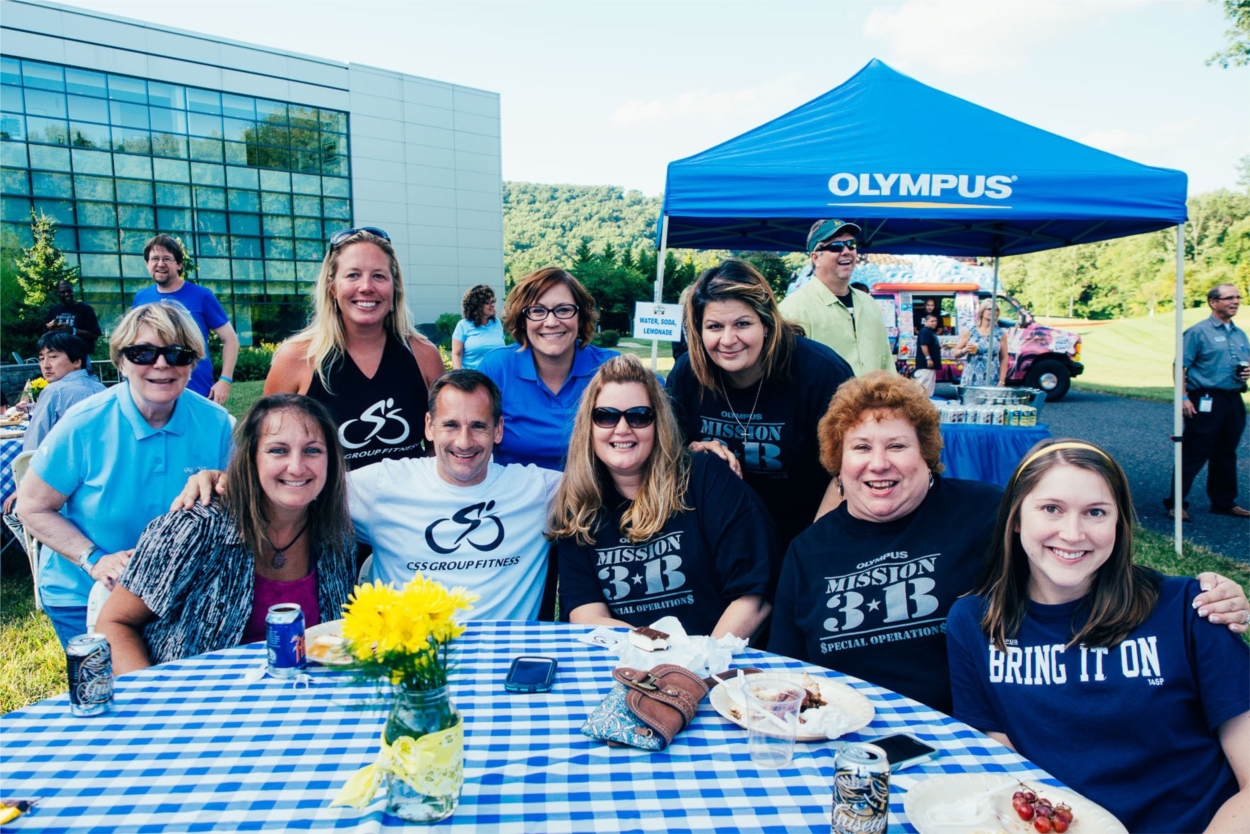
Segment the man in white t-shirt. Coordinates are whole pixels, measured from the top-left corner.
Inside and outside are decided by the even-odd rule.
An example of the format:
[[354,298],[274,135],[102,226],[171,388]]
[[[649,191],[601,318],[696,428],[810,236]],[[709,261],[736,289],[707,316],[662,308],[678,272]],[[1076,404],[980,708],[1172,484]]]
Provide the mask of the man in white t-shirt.
[[549,543],[544,537],[549,504],[556,492],[562,473],[529,465],[491,463],[492,454],[503,433],[500,392],[490,378],[474,370],[456,370],[439,377],[431,386],[425,432],[435,451],[434,457],[385,460],[349,472],[349,504],[358,540],[373,545],[372,577],[399,586],[418,572],[451,586],[462,585],[481,596],[471,612],[471,619],[536,620],[547,578]]

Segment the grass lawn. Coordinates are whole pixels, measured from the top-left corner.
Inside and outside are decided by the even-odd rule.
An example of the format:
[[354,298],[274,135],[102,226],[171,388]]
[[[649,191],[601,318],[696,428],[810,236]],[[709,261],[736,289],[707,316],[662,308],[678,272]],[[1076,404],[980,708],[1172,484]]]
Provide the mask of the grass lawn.
[[[1079,388],[1107,393],[1168,402],[1173,400],[1172,365],[1175,353],[1175,320],[1171,312],[1150,317],[1124,319],[1104,324],[1090,324],[1071,327],[1082,336],[1082,357],[1086,372],[1073,380],[1073,385]],[[1209,316],[1209,311],[1204,308],[1183,310],[1182,321],[1186,328]],[[1250,393],[1242,397],[1250,409]]]
[[[0,671],[0,715],[67,691],[65,659],[47,617],[34,609],[30,577],[19,575],[4,578],[0,585]],[[1171,538],[1137,528],[1137,561],[1169,574],[1191,576],[1203,571],[1216,571],[1238,582],[1250,593],[1250,566],[1185,542],[1183,555],[1176,557]]]

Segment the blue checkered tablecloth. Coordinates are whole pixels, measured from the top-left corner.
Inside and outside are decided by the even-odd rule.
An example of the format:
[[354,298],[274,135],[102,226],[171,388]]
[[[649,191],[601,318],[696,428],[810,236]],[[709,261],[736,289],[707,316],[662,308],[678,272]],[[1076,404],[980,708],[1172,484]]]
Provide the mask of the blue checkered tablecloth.
[[[42,798],[36,810],[6,827],[6,831],[107,832],[334,830],[371,833],[398,829],[400,821],[383,813],[384,793],[365,810],[329,807],[350,773],[374,760],[385,715],[383,709],[361,709],[374,695],[368,687],[351,686],[345,674],[317,667],[306,690],[269,677],[247,686],[243,675],[265,661],[261,643],[168,664],[118,679],[114,711],[94,718],[73,718],[65,694],[0,718],[0,791],[5,798]],[[830,743],[798,744],[792,766],[779,770],[759,769],[750,762],[745,731],[719,716],[705,699],[694,722],[662,753],[610,747],[580,735],[581,723],[609,690],[615,655],[574,639],[585,627],[551,624],[496,622],[472,624],[459,640],[451,697],[465,718],[465,781],[460,807],[441,827],[486,832],[769,832],[828,831],[834,750]],[[1058,784],[1024,759],[953,719],[888,691],[852,678],[841,678],[869,696],[877,716],[853,741],[906,731],[941,749],[938,760],[893,776],[890,831],[916,831],[903,817],[902,796],[929,773],[1006,772]],[[551,693],[517,696],[502,689],[509,662],[520,653],[553,656],[560,665]],[[751,649],[735,659],[736,665],[833,673]]]
[[17,488],[13,477],[12,468],[13,463],[23,449],[23,441],[20,437],[15,439],[0,439],[0,502],[6,500]]

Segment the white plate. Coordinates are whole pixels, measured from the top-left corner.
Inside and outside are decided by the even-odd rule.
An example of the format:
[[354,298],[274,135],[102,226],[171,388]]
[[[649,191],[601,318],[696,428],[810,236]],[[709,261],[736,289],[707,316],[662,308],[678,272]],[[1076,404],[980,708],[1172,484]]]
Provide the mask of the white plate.
[[[805,673],[765,671],[757,674],[761,677],[777,678],[803,686],[805,682],[816,682],[820,690],[820,696],[827,704],[826,709],[834,709],[850,717],[852,726],[845,730],[846,733],[854,732],[868,725],[876,714],[871,702],[862,694],[846,684]],[[711,690],[710,702],[719,714],[746,730],[742,698],[735,679],[728,676],[733,674],[732,670],[722,676],[726,683],[717,685]],[[823,733],[805,733],[801,723],[795,740],[802,742],[824,741],[831,740]]]
[[[329,636],[342,637],[343,619],[339,619],[322,623],[305,630],[305,642],[311,652],[315,639],[322,636]],[[322,665],[331,666],[339,666],[350,665],[353,660],[349,657],[332,654],[320,656],[309,653],[309,659]]]
[[[1019,834],[1037,834],[1031,823],[1020,819],[1011,804],[1013,792],[1020,789],[1020,783],[1009,774],[965,773],[933,776],[915,785],[905,794],[903,804],[908,820],[922,834],[971,834],[975,832]],[[1123,825],[1105,809],[1073,792],[1026,779],[1024,783],[1031,790],[1055,804],[1066,803],[1073,811],[1074,819],[1068,830],[1069,834],[1128,834]]]

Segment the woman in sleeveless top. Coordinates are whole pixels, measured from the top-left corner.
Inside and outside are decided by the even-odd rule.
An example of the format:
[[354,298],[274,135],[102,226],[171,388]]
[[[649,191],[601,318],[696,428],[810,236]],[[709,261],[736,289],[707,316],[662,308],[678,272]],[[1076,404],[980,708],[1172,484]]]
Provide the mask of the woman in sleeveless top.
[[1006,331],[999,330],[998,350],[991,350],[990,340],[993,322],[998,313],[998,307],[987,298],[978,305],[976,326],[963,333],[955,349],[955,356],[966,357],[961,382],[965,386],[1004,386],[1009,365],[1008,349]]
[[110,639],[115,673],[122,674],[152,665],[265,639],[265,615],[273,604],[299,603],[307,627],[337,618],[355,583],[354,542],[348,509],[344,462],[334,435],[335,427],[326,408],[309,398],[285,394],[258,399],[238,426],[237,451],[229,465],[229,486],[219,501],[165,514],[148,524],[117,586],[101,610],[97,628]]
[[263,393],[303,393],[325,404],[336,421],[347,464],[351,469],[384,459],[425,456],[424,425],[428,387],[445,370],[438,349],[416,331],[410,319],[401,272],[388,235],[382,229],[364,228],[340,231],[331,240],[314,292],[314,317],[308,327],[283,343],[275,354]]

